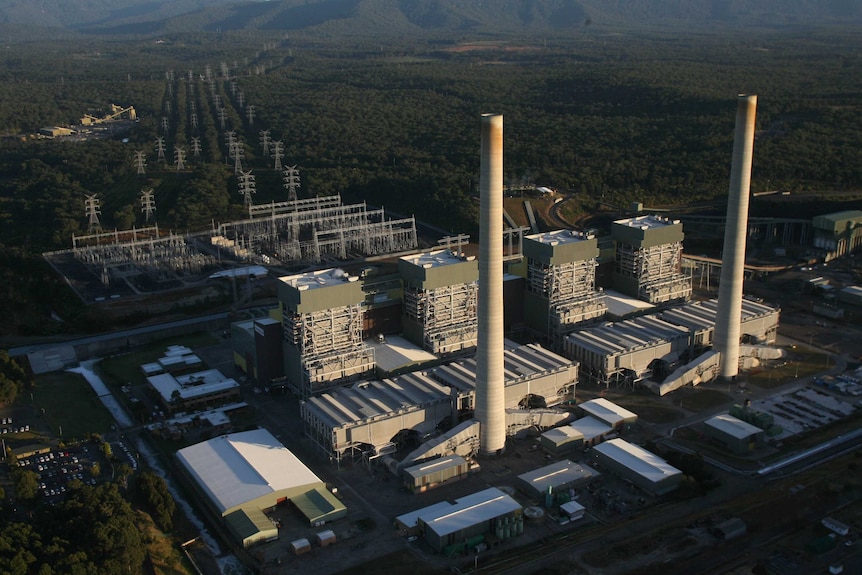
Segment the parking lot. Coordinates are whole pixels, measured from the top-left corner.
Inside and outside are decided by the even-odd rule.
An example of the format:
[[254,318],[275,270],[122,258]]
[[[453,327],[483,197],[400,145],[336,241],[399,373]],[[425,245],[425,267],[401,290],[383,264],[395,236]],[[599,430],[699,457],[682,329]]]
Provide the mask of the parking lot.
[[110,475],[110,466],[104,470],[101,456],[94,445],[82,445],[62,449],[41,451],[28,456],[19,458],[17,462],[18,466],[36,473],[39,486],[42,496],[49,502],[56,502],[63,498],[65,493],[72,483],[76,481],[93,485],[97,484],[97,477],[93,473],[94,469],[99,471],[99,476],[106,471]]

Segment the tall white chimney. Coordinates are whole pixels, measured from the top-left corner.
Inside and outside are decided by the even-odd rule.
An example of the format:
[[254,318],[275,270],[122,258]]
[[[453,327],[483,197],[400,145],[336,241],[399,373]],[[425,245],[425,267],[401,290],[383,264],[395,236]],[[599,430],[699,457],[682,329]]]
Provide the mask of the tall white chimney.
[[484,455],[500,454],[505,450],[506,432],[504,381],[503,268],[503,245],[502,238],[503,214],[503,115],[484,114],[481,119],[479,271],[477,364],[477,374],[475,404],[475,417],[480,423],[480,453]]
[[745,255],[753,150],[757,96],[740,94],[738,101],[729,191],[716,321],[714,336],[714,348],[721,353],[720,362],[720,377],[726,380],[735,379],[739,370],[739,350]]

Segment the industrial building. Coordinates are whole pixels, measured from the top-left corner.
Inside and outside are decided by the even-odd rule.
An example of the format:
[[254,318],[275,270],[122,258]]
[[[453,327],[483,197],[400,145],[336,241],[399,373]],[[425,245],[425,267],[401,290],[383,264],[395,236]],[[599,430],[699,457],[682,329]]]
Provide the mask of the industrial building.
[[739,454],[750,453],[764,438],[764,430],[728,414],[720,414],[704,421],[702,432],[713,441],[732,452]]
[[596,287],[596,270],[599,251],[597,241],[593,235],[567,230],[558,230],[545,233],[526,236],[523,241],[523,254],[527,261],[527,272],[524,305],[524,319],[529,326],[548,339],[552,349],[561,350],[563,337],[585,321],[603,317],[606,311],[604,296]]
[[814,235],[813,242],[815,247],[825,251],[824,261],[828,261],[858,251],[862,248],[862,210],[849,210],[813,217],[812,224]]
[[644,491],[654,495],[664,495],[676,489],[684,478],[681,471],[670,465],[660,457],[638,446],[616,437],[593,447],[592,452],[595,462],[602,467],[629,481]]
[[581,403],[578,406],[586,416],[590,416],[608,425],[611,429],[618,430],[622,430],[636,422],[638,418],[636,414],[604,398],[598,398]]
[[265,317],[231,324],[231,341],[234,353],[234,364],[253,380],[262,385],[268,386],[275,380],[281,380],[284,376],[283,343],[283,334],[282,323],[275,318]]
[[181,466],[212,512],[223,519],[238,541],[246,546],[273,538],[272,523],[261,515],[279,505],[290,500],[313,526],[345,517],[347,511],[345,506],[326,489],[325,483],[321,480],[266,430],[258,429],[240,433],[225,435],[181,449],[176,454]]
[[[300,409],[307,435],[331,460],[338,461],[348,452],[369,452],[374,456],[380,456],[391,450],[394,441],[421,439],[442,428],[447,429],[459,421],[470,417],[475,406],[476,384],[476,359],[467,359],[379,381],[366,381],[328,391],[306,399]],[[577,379],[577,367],[574,363],[535,344],[518,346],[510,342],[504,352],[504,406],[515,409],[531,402],[553,406],[572,393]]]
[[458,454],[442,457],[404,468],[401,473],[402,482],[407,489],[414,493],[420,493],[440,486],[444,484],[466,478],[470,472],[478,469],[478,465],[472,465]]
[[357,276],[351,276],[338,269],[317,271],[279,278],[278,296],[282,306],[284,337],[285,376],[291,389],[303,398],[331,387],[366,376],[374,369],[374,353],[362,340],[363,302],[365,297]]
[[670,323],[654,316],[644,316],[632,319],[578,331],[568,335],[565,341],[565,355],[578,361],[580,377],[584,381],[604,385],[630,386],[642,380],[651,378],[654,371],[663,361],[666,367],[678,361],[689,350],[689,329]]
[[568,491],[584,487],[599,477],[600,473],[588,465],[578,464],[566,459],[523,474],[518,476],[518,487],[531,498],[542,501],[546,494]]
[[[718,299],[693,302],[680,306],[663,310],[657,315],[663,320],[689,328],[691,332],[693,356],[713,346],[715,328],[718,312]],[[751,299],[743,298],[741,302],[740,327],[740,343],[753,344],[775,344],[779,322],[780,310]]]
[[404,283],[403,294],[403,332],[407,338],[435,355],[446,355],[474,349],[477,341],[477,325],[478,264],[474,256],[466,256],[446,249],[400,257],[397,266]]
[[692,291],[691,278],[681,273],[683,232],[681,221],[647,215],[612,222],[611,234],[615,244],[615,256],[613,284],[618,291],[654,304],[688,300]]
[[585,416],[573,422],[569,425],[577,434],[581,436],[584,447],[591,447],[603,441],[613,433],[613,429],[604,422],[589,416]]
[[540,435],[540,446],[549,454],[554,457],[564,457],[573,454],[581,449],[584,443],[584,434],[569,425],[553,428],[545,432]]
[[188,411],[197,411],[207,409],[215,405],[237,401],[240,396],[240,385],[232,378],[228,378],[215,369],[208,370],[175,376],[169,373],[163,373],[146,377],[146,381],[155,392],[165,412],[169,414]]
[[513,498],[497,488],[494,487],[463,497],[452,503],[446,501],[397,517],[395,521],[397,526],[405,532],[419,534],[434,549],[450,555],[465,551],[471,546],[475,546],[491,537],[501,541],[523,533],[523,508]]

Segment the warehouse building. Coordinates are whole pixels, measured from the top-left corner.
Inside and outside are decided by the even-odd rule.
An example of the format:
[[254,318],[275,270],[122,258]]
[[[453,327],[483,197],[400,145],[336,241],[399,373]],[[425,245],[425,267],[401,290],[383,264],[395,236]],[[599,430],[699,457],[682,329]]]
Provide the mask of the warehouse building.
[[565,342],[565,355],[579,362],[579,372],[582,380],[600,385],[632,386],[639,381],[652,377],[654,370],[668,371],[689,349],[689,329],[673,324],[654,316],[643,316],[598,327],[580,330],[567,336]]
[[622,430],[637,422],[637,415],[630,411],[604,398],[597,398],[581,403],[578,407],[583,411],[585,416],[590,416],[606,424],[614,430]]
[[676,489],[684,478],[681,471],[670,465],[666,461],[654,454],[640,447],[618,438],[614,438],[595,446],[592,451],[595,461],[605,469],[618,475],[646,492],[658,496],[666,494]]
[[553,428],[541,434],[540,439],[540,444],[543,450],[554,457],[564,457],[575,453],[584,447],[584,434],[569,425],[564,426]]
[[573,462],[569,460],[562,460],[518,476],[518,487],[531,498],[542,501],[547,493],[563,492],[584,487],[599,477],[600,473],[591,467]]
[[728,414],[720,414],[704,421],[703,432],[715,442],[732,452],[739,454],[744,454],[754,450],[757,444],[763,441],[764,430]]
[[473,469],[478,469],[478,465],[473,468],[463,457],[456,455],[449,455],[408,467],[402,470],[401,475],[404,486],[413,493],[420,493],[440,486],[446,483],[466,478]]
[[442,502],[396,518],[396,525],[408,532],[415,529],[432,548],[450,555],[466,551],[469,545],[477,545],[491,536],[501,541],[523,533],[523,508],[514,499],[499,489],[493,487],[461,498],[452,503]]
[[570,426],[574,431],[582,437],[582,442],[585,447],[591,447],[605,440],[605,438],[613,433],[613,429],[604,422],[596,419],[590,416],[586,416],[571,423]]
[[211,511],[218,517],[222,518],[244,546],[272,538],[273,534],[261,516],[275,507],[289,501],[296,506],[313,526],[345,517],[347,511],[344,505],[327,490],[324,482],[320,479],[266,430],[259,429],[222,436],[181,449],[176,454],[182,468]]

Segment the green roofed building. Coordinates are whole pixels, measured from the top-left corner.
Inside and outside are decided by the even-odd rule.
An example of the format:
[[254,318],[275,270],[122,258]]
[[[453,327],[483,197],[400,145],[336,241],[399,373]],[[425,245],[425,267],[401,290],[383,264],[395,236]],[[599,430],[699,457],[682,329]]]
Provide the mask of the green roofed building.
[[812,221],[814,236],[814,246],[827,252],[825,257],[826,261],[857,251],[862,247],[862,210],[850,210],[835,213],[822,215],[814,217]]
[[305,516],[311,525],[315,526],[344,517],[347,511],[345,506],[326,489],[326,484],[265,429],[225,435],[181,449],[177,453],[177,458],[209,509],[224,520],[228,528],[244,546],[278,536],[267,526],[265,513],[290,500]]

